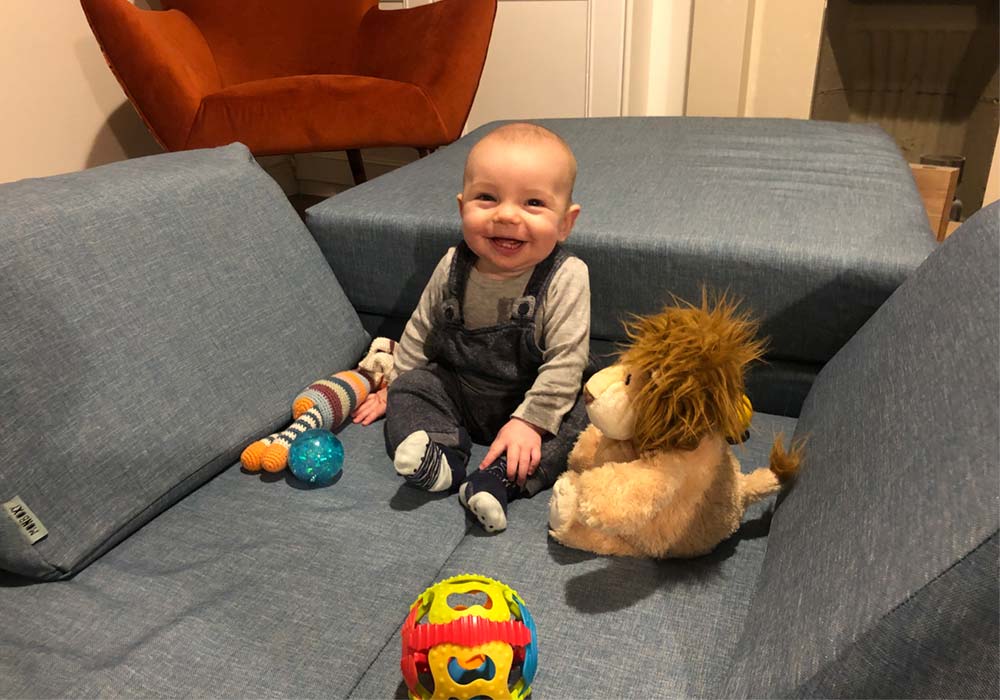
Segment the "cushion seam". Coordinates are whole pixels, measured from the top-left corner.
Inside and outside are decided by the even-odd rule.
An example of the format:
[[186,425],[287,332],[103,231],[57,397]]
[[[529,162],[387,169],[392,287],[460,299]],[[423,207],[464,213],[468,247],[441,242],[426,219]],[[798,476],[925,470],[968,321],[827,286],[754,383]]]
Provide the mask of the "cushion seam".
[[[141,526],[133,528],[133,524],[140,520],[143,526],[192,493],[197,487],[188,491],[182,496],[161,508],[147,519],[142,519],[160,503],[172,491],[182,486],[197,482],[200,477],[214,465],[230,461],[229,455],[235,456],[241,445],[248,445],[256,436],[261,437],[261,432],[254,432],[232,446],[216,454],[161,493],[151,502],[136,511],[99,543],[88,551],[73,565],[66,568],[55,567],[64,577],[78,573],[136,532]],[[232,465],[230,464],[216,471],[215,475],[220,474]],[[274,424],[278,423],[283,419],[279,418]],[[115,542],[110,546],[106,546],[110,542]]]
[[[345,697],[349,698],[353,696],[354,692],[395,637],[395,632],[401,630],[405,621],[405,617],[403,622],[401,622],[385,642],[378,650],[371,659],[369,663],[359,675],[357,680],[350,689]],[[469,536],[469,526],[467,525],[463,535],[448,553],[441,564],[431,578],[428,586],[439,580],[439,577],[446,567],[454,554],[461,545]]]

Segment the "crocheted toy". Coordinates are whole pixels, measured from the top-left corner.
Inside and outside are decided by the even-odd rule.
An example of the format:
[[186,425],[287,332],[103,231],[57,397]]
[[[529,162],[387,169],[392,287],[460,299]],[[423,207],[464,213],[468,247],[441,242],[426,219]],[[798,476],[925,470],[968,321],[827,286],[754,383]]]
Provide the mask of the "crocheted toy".
[[657,315],[635,318],[626,325],[629,342],[618,363],[592,376],[583,393],[591,423],[581,435],[569,457],[569,469],[556,481],[550,503],[550,534],[566,546],[605,554],[644,557],[692,557],[708,553],[737,530],[747,506],[775,492],[797,472],[802,451],[798,445],[786,452],[781,435],[775,437],[768,466],[744,475],[728,443],[742,441],[753,411],[744,393],[744,370],[749,363],[762,357],[764,343],[755,339],[757,324],[723,296],[712,305],[704,294],[700,307],[685,305],[666,308]]
[[292,406],[293,423],[282,432],[272,434],[253,443],[242,452],[240,459],[243,466],[247,471],[256,472],[262,469],[269,472],[279,472],[287,467],[289,449],[293,441],[306,430],[321,428],[333,430],[340,426],[370,393],[378,390],[384,385],[393,365],[393,353],[396,343],[388,338],[376,338],[372,343],[368,353],[355,370],[338,372],[325,379],[314,382],[296,396]]

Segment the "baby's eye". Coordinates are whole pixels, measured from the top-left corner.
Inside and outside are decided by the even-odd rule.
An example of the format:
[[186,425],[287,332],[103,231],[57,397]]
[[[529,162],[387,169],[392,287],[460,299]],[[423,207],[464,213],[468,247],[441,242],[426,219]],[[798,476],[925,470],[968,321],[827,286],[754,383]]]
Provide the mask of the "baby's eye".
[[624,382],[624,383],[627,387],[630,383],[632,376],[631,374],[628,374]]
[[476,200],[492,202],[496,201],[496,198],[492,194],[486,193],[480,193],[475,196]]
[[529,207],[544,207],[545,203],[542,199],[533,198],[526,201],[526,205]]

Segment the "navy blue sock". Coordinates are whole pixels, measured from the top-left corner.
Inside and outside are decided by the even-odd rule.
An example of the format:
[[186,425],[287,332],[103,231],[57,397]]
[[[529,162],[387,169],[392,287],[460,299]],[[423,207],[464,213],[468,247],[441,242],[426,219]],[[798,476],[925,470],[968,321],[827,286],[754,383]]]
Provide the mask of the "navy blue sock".
[[477,470],[467,478],[466,482],[461,488],[459,494],[462,505],[477,518],[482,526],[489,532],[498,532],[506,529],[507,523],[506,519],[508,502],[516,491],[515,485],[506,478],[506,458],[502,457],[485,469]]
[[[494,462],[490,467],[477,471],[468,478],[471,488],[476,492],[488,492],[498,501],[506,515],[509,498],[510,484],[506,477],[506,460],[501,457],[503,461]],[[474,495],[469,492],[469,496]]]
[[469,455],[455,447],[439,446],[439,448],[445,457],[452,472],[452,484],[451,489],[455,491],[466,479],[466,472]]
[[468,456],[458,449],[453,447],[447,447],[429,440],[420,463],[416,470],[404,475],[407,482],[424,490],[439,490],[434,485],[438,482],[443,456],[451,474],[451,483],[447,489],[451,491],[457,490],[465,479],[465,475]]

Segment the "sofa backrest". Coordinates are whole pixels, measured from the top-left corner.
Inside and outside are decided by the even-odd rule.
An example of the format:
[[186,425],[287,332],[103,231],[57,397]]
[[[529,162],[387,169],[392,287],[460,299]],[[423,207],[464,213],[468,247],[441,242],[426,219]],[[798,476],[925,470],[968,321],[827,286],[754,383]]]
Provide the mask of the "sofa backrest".
[[808,439],[802,473],[773,516],[766,558],[728,682],[720,692],[727,697],[910,697],[997,697],[998,689],[998,397],[1000,393],[1000,243],[1000,203],[982,210],[933,253],[819,374],[797,423],[796,436]]
[[279,188],[258,166],[244,146],[237,144],[225,148],[152,156],[67,175],[0,185],[0,455],[0,569],[36,578],[58,578],[74,573],[187,493],[233,463],[244,445],[288,421],[291,398],[311,380],[354,365],[366,347],[367,337],[321,253]]
[[[737,297],[761,322],[761,334],[768,338],[767,363],[756,367],[747,382],[756,409],[796,417],[814,376],[933,250],[936,245],[910,170],[893,139],[876,125],[781,119],[735,119],[704,117],[546,119],[537,122],[562,136],[575,153],[580,168],[573,195],[583,208],[566,246],[590,266],[592,350],[606,362],[626,339],[622,322],[632,314],[656,313],[675,296],[696,303],[703,287]],[[412,311],[439,258],[462,237],[454,195],[461,189],[464,161],[476,142],[501,124],[497,121],[480,127],[446,148],[310,208],[306,221],[356,308],[367,313],[379,335],[397,333]],[[378,257],[379,266],[355,264]]]

